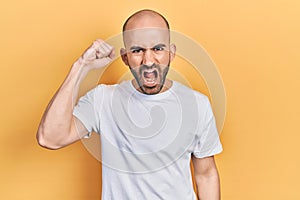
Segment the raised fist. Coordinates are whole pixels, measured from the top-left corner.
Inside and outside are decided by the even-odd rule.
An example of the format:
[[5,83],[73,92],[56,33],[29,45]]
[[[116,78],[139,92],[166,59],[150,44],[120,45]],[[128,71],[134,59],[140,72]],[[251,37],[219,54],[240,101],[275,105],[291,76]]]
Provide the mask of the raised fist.
[[80,59],[80,62],[86,67],[90,69],[93,69],[105,67],[107,65],[112,61],[115,55],[114,47],[111,46],[102,40],[100,39],[98,39],[93,42],[93,43],[82,55]]

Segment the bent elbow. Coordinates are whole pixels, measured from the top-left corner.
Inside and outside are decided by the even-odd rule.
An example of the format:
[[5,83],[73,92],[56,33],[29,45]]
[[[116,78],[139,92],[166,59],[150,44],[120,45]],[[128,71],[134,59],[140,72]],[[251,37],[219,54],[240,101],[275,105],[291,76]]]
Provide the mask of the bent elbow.
[[62,148],[62,146],[52,144],[50,141],[46,140],[40,130],[39,130],[36,136],[37,141],[40,146],[44,148],[46,148],[52,150],[56,150]]

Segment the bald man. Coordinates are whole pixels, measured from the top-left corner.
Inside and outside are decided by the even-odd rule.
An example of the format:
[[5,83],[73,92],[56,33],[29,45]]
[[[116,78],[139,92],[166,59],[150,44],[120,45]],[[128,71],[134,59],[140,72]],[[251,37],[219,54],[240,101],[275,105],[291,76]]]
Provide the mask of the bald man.
[[209,101],[206,96],[179,83],[166,78],[170,65],[175,56],[176,46],[170,43],[170,33],[168,21],[160,14],[151,10],[142,10],[135,13],[126,20],[123,27],[123,35],[124,47],[120,51],[123,62],[132,72],[134,79],[117,84],[111,85],[100,84],[81,98],[75,107],[73,103],[77,96],[80,84],[90,70],[105,67],[114,59],[115,53],[114,47],[99,39],[94,42],[73,65],[67,77],[47,107],[40,124],[37,135],[38,143],[45,148],[54,149],[59,149],[77,141],[84,137],[89,137],[92,132],[99,133],[101,139],[102,165],[102,200],[154,200],[158,199],[175,200],[195,200],[197,197],[193,189],[190,163],[192,159],[197,188],[198,200],[215,200],[220,199],[219,175],[214,160],[214,155],[222,151],[213,113]]

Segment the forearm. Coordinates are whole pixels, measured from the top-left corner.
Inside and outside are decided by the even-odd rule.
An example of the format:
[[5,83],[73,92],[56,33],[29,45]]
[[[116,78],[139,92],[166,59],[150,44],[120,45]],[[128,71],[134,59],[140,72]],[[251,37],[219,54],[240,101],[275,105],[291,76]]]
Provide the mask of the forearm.
[[220,185],[219,176],[217,170],[213,170],[215,171],[210,172],[207,174],[199,175],[201,176],[197,177],[196,183],[197,187],[198,197],[199,200],[220,200]]
[[63,143],[67,143],[72,141],[68,141],[72,122],[73,118],[73,112],[75,100],[77,96],[80,84],[83,79],[87,73],[87,69],[85,71],[79,59],[78,61],[74,63],[67,77],[48,105],[42,119],[37,133],[37,137],[39,144],[45,147],[55,149],[60,147],[64,145]]

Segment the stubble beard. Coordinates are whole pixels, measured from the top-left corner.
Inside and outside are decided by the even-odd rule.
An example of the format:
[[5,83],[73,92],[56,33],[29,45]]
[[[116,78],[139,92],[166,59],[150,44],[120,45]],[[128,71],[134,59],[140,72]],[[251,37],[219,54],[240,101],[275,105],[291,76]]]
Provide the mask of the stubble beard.
[[[169,62],[168,65],[166,67],[162,69],[162,67],[158,65],[153,64],[152,66],[142,65],[137,68],[130,68],[131,72],[133,75],[138,84],[139,88],[138,89],[139,91],[145,94],[152,95],[157,94],[162,90],[165,83],[167,74],[169,70]],[[157,75],[156,79],[159,81],[155,86],[151,87],[146,86],[143,82],[144,77],[144,71],[147,69],[152,69],[157,70]]]

